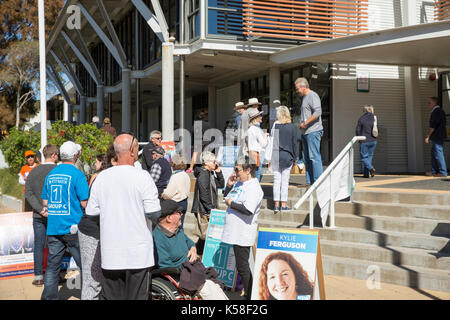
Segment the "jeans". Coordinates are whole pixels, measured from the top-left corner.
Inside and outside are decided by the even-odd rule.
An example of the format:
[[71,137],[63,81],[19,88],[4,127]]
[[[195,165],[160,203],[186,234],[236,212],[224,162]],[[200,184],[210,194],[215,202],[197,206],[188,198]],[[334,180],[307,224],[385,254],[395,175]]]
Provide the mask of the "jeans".
[[33,218],[34,242],[33,258],[34,260],[34,274],[36,280],[43,280],[43,253],[46,241],[46,232],[47,224],[44,219]]
[[435,174],[442,174],[447,177],[447,170],[446,163],[443,150],[443,145],[444,141],[442,140],[432,140],[431,157],[432,173]]
[[43,300],[58,300],[58,284],[62,261],[66,248],[68,248],[76,263],[81,268],[81,259],[78,238],[78,234],[67,234],[65,235],[48,236],[48,246],[49,252],[44,280],[44,289],[41,298]]
[[323,134],[323,130],[318,131],[307,134],[303,134],[301,138],[302,142],[302,151],[303,161],[305,162],[305,166],[306,174],[305,172],[306,179],[306,183],[312,185],[319,177],[323,172],[321,155],[320,150],[320,146],[321,138]]
[[372,160],[374,152],[376,145],[377,141],[374,141],[370,142],[361,142],[360,145],[360,152],[361,160],[363,164],[363,172],[365,177],[368,177],[371,169],[373,168],[372,164]]
[[273,167],[274,182],[273,189],[273,201],[278,202],[276,201],[287,202],[288,196],[288,189],[289,185],[290,173],[292,166],[292,164],[290,167],[282,169]]

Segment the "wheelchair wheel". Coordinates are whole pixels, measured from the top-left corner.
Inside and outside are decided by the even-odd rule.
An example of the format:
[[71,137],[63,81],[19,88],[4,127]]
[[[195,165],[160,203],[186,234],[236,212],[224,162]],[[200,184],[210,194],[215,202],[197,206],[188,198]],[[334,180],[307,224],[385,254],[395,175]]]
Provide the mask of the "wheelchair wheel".
[[177,298],[176,294],[177,290],[171,283],[160,278],[153,278],[152,281],[151,290],[150,294],[149,299],[154,300],[177,300]]

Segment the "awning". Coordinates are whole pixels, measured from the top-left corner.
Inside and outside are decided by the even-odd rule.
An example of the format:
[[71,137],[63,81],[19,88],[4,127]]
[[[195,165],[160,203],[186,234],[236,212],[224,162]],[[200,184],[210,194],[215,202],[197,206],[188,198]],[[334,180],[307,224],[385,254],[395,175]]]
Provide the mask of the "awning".
[[337,63],[399,65],[450,68],[450,20],[441,22],[429,23],[405,27],[363,33],[361,34],[307,44],[284,50],[271,55],[270,60],[277,64],[288,65],[306,61],[314,62]]

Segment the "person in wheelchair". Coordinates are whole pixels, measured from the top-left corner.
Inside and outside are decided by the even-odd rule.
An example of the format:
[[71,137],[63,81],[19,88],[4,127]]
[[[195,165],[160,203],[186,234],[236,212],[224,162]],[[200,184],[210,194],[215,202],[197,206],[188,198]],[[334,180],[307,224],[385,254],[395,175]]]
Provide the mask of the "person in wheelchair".
[[[218,274],[210,268],[205,268],[199,260],[195,244],[184,232],[180,227],[183,208],[173,200],[160,200],[161,214],[158,223],[153,232],[155,255],[158,269],[151,273],[154,274],[165,273],[166,269],[172,278],[180,282],[181,289],[196,288],[203,299],[227,299],[222,289],[218,284],[219,280],[215,279]],[[185,278],[189,278],[188,282]],[[185,276],[189,273],[188,277]]]
[[173,200],[161,200],[161,216],[159,217],[159,221],[154,230],[153,235],[157,257],[157,262],[158,268],[176,268],[181,270],[182,265],[185,260],[188,260],[192,263],[198,259],[198,256],[195,244],[184,232],[180,227],[181,225],[181,218],[183,214],[183,209],[178,203]]

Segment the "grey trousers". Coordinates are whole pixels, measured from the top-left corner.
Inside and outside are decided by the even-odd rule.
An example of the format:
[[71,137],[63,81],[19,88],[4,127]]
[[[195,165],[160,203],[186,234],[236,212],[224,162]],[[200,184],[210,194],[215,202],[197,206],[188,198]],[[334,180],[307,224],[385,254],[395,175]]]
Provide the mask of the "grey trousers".
[[101,284],[103,276],[102,274],[101,265],[100,242],[93,237],[87,236],[78,230],[79,242],[82,267],[82,277],[81,300],[99,300],[99,296],[101,291]]

